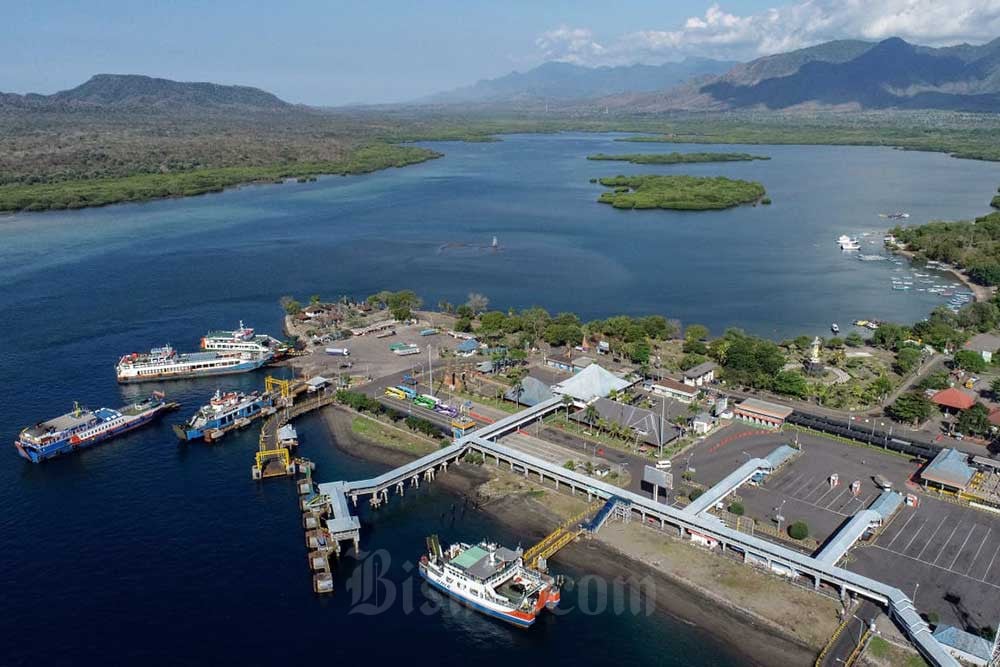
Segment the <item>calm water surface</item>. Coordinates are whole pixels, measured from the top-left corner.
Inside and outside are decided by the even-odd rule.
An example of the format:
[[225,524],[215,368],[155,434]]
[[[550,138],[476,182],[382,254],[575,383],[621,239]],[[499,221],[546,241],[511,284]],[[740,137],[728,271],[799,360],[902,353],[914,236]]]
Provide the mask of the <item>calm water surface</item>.
[[[639,166],[583,160],[593,152],[702,150],[706,147],[615,144],[612,135],[511,136],[495,144],[444,144],[445,159],[362,177],[320,179],[317,183],[251,187],[206,197],[0,219],[0,311],[4,318],[0,437],[9,444],[23,425],[64,412],[75,401],[116,407],[141,391],[115,386],[112,367],[119,354],[167,342],[188,350],[208,328],[232,326],[241,318],[261,330],[280,331],[277,301],[282,294],[362,297],[380,289],[414,288],[429,303],[463,301],[470,290],[486,293],[498,308],[540,305],[592,317],[655,312],[721,329],[735,325],[772,337],[817,332],[862,316],[913,321],[941,301],[926,293],[890,291],[892,264],[849,260],[836,250],[835,237],[885,229],[877,213],[907,209],[913,222],[980,216],[1000,180],[1000,165],[874,148],[800,147],[714,147],[772,155],[768,162],[675,166]],[[467,613],[405,616],[400,604],[376,618],[348,613],[350,562],[338,572],[337,595],[319,600],[312,595],[293,485],[280,481],[258,485],[248,480],[255,436],[246,432],[217,447],[177,446],[168,421],[77,456],[39,466],[22,463],[8,444],[0,476],[1,611],[6,622],[2,664],[89,664],[276,663],[289,657],[358,662],[373,657],[507,666],[511,661],[636,660],[671,665],[739,665],[739,658],[698,631],[667,619],[572,613],[524,633]],[[708,213],[622,212],[594,203],[601,189],[587,181],[594,176],[639,172],[717,174],[761,180],[775,204]],[[392,555],[391,581],[403,581],[402,562],[415,559],[429,530],[439,531],[445,541],[493,536],[516,545],[520,538],[473,512],[452,521],[453,496],[431,487],[364,518],[364,544]],[[303,454],[318,461],[320,480],[369,475],[380,468],[335,452],[319,420],[302,420]],[[205,401],[219,381],[203,380],[164,385],[188,414]],[[223,380],[226,387],[254,388],[260,374]],[[483,249],[497,235],[501,252]]]

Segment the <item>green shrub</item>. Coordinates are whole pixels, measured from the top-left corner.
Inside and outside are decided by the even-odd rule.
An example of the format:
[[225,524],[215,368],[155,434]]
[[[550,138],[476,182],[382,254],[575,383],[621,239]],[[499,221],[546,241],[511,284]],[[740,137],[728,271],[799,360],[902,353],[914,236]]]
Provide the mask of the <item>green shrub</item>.
[[742,516],[745,514],[745,510],[744,506],[741,502],[735,501],[728,506],[729,512],[738,516]]
[[797,521],[788,526],[788,535],[795,540],[802,540],[809,536],[809,529],[806,523],[802,521]]
[[700,497],[704,493],[703,489],[695,488],[689,491],[687,495],[690,500],[693,501]]

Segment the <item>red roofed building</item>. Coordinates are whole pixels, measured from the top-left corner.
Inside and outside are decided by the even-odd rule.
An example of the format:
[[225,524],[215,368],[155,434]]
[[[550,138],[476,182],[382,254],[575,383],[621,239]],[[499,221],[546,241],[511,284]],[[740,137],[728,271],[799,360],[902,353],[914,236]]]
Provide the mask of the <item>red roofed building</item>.
[[1000,427],[1000,408],[994,408],[990,413],[988,418],[989,422],[995,426]]
[[976,403],[976,399],[971,395],[956,388],[952,387],[938,392],[933,396],[931,400],[942,408],[956,410],[965,410],[971,407]]

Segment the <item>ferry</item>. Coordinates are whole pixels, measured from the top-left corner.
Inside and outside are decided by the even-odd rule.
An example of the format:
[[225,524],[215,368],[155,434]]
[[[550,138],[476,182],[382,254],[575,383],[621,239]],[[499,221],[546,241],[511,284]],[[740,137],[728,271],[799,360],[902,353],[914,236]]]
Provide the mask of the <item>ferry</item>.
[[436,535],[427,539],[428,553],[422,557],[418,568],[422,577],[434,588],[479,612],[523,628],[530,627],[543,609],[553,610],[561,600],[559,586],[553,577],[525,566],[522,561],[520,548],[516,551],[485,541],[475,545],[456,543],[443,551]]
[[246,351],[209,351],[193,353],[178,353],[169,344],[165,346],[151,349],[148,354],[133,353],[122,356],[116,366],[117,379],[119,383],[131,383],[190,378],[203,376],[242,373],[260,368],[273,359],[273,353],[262,353]]
[[265,334],[255,334],[254,328],[246,327],[241,319],[237,329],[231,331],[223,330],[209,332],[201,340],[201,349],[206,351],[241,352],[249,352],[264,355],[280,356],[288,352],[287,346],[275,338]]
[[22,457],[34,463],[95,445],[147,424],[164,411],[176,408],[176,404],[165,402],[163,393],[154,392],[149,398],[117,409],[105,408],[90,410],[75,404],[72,411],[60,416],[23,429],[15,442],[16,449]]
[[230,392],[224,393],[218,389],[208,404],[202,407],[184,424],[173,424],[173,430],[179,439],[187,441],[203,438],[211,431],[239,425],[244,420],[247,425],[252,418],[273,405],[273,400],[270,395],[257,392],[246,394],[239,392]]

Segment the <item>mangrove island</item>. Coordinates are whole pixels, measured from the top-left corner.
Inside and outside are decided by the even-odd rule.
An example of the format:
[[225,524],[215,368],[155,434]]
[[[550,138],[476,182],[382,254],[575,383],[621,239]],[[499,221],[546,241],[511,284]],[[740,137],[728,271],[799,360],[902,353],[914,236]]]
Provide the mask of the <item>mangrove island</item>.
[[622,209],[650,209],[654,208],[682,210],[717,210],[762,200],[767,192],[761,183],[722,177],[700,177],[677,175],[640,175],[628,176],[620,175],[600,179],[599,184],[615,190],[601,194],[598,201]]
[[715,152],[706,152],[686,153],[672,152],[660,154],[624,154],[612,155],[600,153],[588,156],[587,160],[602,161],[624,161],[636,164],[677,164],[743,161],[764,160],[770,160],[770,156],[762,156],[745,153]]

